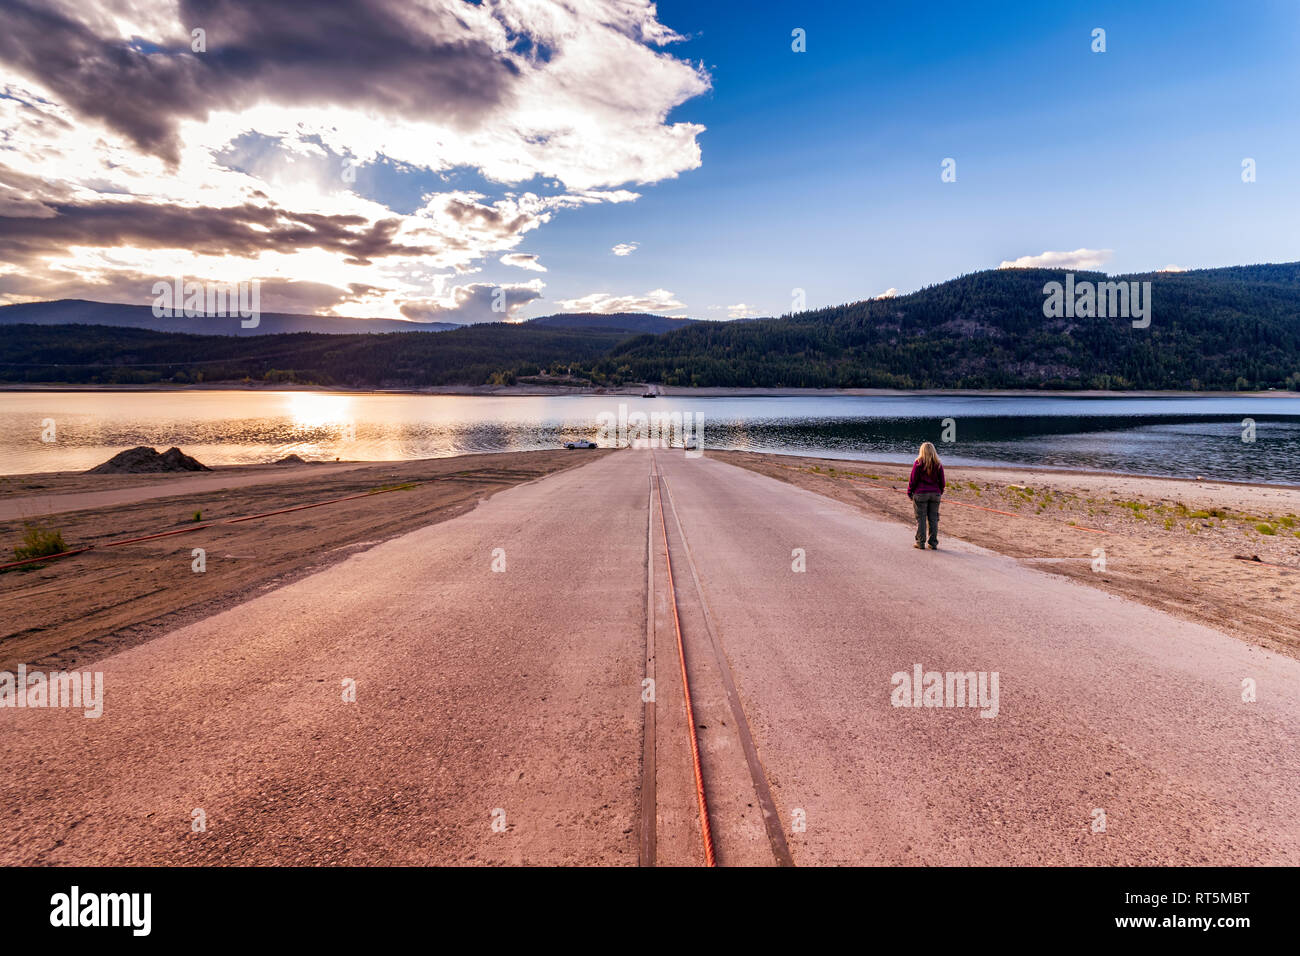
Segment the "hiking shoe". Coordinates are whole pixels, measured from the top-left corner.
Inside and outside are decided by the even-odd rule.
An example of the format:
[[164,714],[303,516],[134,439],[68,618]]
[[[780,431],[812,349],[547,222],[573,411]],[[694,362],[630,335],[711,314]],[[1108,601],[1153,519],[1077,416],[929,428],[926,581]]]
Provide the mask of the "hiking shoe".
[[933,550],[937,550],[939,548],[938,547],[937,543],[932,543],[928,546]]
[[914,548],[924,550],[924,544],[918,542],[914,544]]

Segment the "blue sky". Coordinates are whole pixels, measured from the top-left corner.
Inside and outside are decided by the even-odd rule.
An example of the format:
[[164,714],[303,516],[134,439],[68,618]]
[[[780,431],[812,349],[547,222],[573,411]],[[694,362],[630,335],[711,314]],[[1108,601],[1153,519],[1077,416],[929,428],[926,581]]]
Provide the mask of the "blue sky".
[[[800,288],[808,309],[903,291],[1020,259],[1122,272],[1300,260],[1300,2],[796,3],[600,0],[541,6],[526,0],[429,0],[415,19],[406,0],[337,0],[308,18],[294,0],[263,0],[253,17],[234,5],[209,7],[203,44],[170,0],[136,0],[129,13],[98,0],[53,0],[43,16],[16,8],[0,57],[0,303],[53,297],[148,303],[156,280],[260,281],[263,310],[469,322],[579,310],[651,310],[707,318],[788,313]],[[941,162],[954,160],[956,181],[941,181]],[[1241,181],[1245,158],[1255,161],[1256,182]],[[1093,52],[1095,28],[1105,30],[1105,52]],[[791,49],[794,30],[804,30],[806,51]]]
[[[671,52],[705,63],[714,90],[679,107],[672,117],[702,123],[702,167],[645,189],[636,204],[592,208],[563,215],[525,243],[553,270],[547,297],[668,288],[697,316],[717,317],[707,306],[747,303],[766,315],[790,310],[790,289],[804,287],[810,307],[861,299],[895,288],[904,291],[1045,250],[1113,249],[1105,268],[1114,272],[1300,259],[1300,109],[1300,6],[1293,3],[816,4],[744,4],[660,2],[660,20],[690,38]],[[607,253],[613,243],[638,241],[637,252],[622,259]],[[955,158],[957,182],[940,182],[940,162]],[[1241,182],[1241,160],[1256,159],[1257,182]],[[806,29],[807,53],[791,52],[793,28]],[[1091,52],[1093,28],[1106,29],[1106,53]]]

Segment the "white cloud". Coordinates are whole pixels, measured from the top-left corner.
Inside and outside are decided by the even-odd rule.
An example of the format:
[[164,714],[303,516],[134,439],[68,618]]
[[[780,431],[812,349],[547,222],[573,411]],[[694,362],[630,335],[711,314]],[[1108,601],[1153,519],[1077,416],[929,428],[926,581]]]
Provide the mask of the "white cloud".
[[635,295],[616,296],[604,293],[593,293],[576,299],[560,300],[556,305],[565,312],[588,312],[605,314],[623,312],[670,312],[685,309],[685,305],[676,299],[674,293],[664,289],[656,289],[639,296]]
[[1170,264],[1157,271],[1162,272],[1174,273],[1187,271],[1185,268],[1174,264]]
[[613,254],[617,256],[624,257],[632,254],[640,244],[636,242],[630,243],[619,243],[612,247]]
[[878,299],[884,299],[896,297],[899,293],[899,289],[892,287],[883,292],[873,298]]
[[1113,250],[1080,248],[1073,251],[1047,251],[1035,256],[1023,256],[1015,260],[1004,260],[998,268],[1039,268],[1097,270],[1113,256]]
[[499,261],[503,264],[513,266],[531,271],[546,272],[547,268],[541,265],[537,254],[517,253],[510,253],[501,257]]
[[709,306],[709,310],[716,311],[726,310],[728,314],[728,319],[735,319],[754,318],[761,314],[754,306],[750,306],[744,303],[724,306],[719,305]]

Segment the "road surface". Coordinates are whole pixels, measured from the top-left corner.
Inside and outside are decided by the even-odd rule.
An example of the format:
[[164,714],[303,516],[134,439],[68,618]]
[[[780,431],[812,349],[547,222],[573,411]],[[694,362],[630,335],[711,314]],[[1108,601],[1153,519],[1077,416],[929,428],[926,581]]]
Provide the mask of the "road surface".
[[[0,710],[8,772],[0,780],[0,863],[699,864],[700,830],[672,614],[675,599],[695,704],[702,767],[719,864],[774,864],[784,848],[793,864],[1299,864],[1300,663],[951,539],[936,552],[911,549],[911,529],[868,519],[851,507],[712,459],[629,450],[496,494],[470,513],[391,540],[309,577],[92,666],[105,674],[104,716],[91,720],[72,710]],[[972,707],[898,707],[895,676],[923,671],[999,674],[996,717]],[[659,495],[677,592],[668,592]],[[1255,701],[1243,701],[1243,681],[1253,682]]]

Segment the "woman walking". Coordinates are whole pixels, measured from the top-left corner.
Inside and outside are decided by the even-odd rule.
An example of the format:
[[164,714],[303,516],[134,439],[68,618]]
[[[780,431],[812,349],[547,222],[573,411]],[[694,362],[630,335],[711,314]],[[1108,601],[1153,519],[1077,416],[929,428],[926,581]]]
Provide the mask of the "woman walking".
[[927,441],[920,446],[919,452],[912,468],[908,486],[908,496],[913,500],[917,524],[915,548],[924,549],[927,537],[927,522],[928,526],[928,542],[931,549],[938,549],[938,525],[940,501],[946,487],[944,469],[933,444]]

